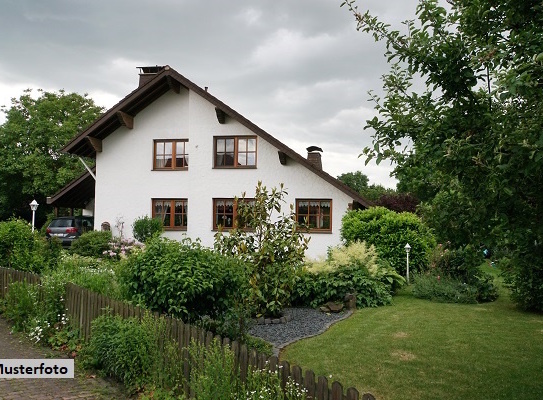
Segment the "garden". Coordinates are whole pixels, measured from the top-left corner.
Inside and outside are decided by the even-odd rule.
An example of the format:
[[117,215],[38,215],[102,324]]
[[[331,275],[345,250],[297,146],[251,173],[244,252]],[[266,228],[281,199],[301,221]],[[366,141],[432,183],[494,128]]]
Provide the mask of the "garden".
[[[541,365],[517,339],[506,334],[511,322],[529,338],[530,348],[541,353],[541,317],[514,310],[495,267],[488,266],[478,245],[453,248],[449,243],[438,244],[432,232],[414,213],[398,213],[379,207],[347,213],[342,222],[343,245],[329,249],[327,257],[314,261],[303,258],[307,239],[290,212],[272,220],[273,211],[281,209],[285,192],[282,187],[269,190],[259,183],[252,202],[238,201],[239,227],[226,234],[218,231],[213,250],[189,238],[180,242],[162,238],[160,222],[144,215],[133,224],[135,239],[112,237],[110,232],[86,232],[67,252],[54,240],[47,240],[22,220],[0,221],[0,250],[3,267],[41,274],[41,285],[12,282],[1,304],[2,316],[12,322],[14,330],[24,332],[32,342],[45,344],[75,357],[79,365],[119,379],[130,394],[145,398],[182,398],[188,394],[204,399],[235,398],[254,391],[265,398],[305,399],[305,390],[267,368],[250,368],[242,379],[232,352],[217,341],[206,347],[193,341],[181,351],[175,342],[165,340],[166,319],[153,317],[151,313],[174,317],[245,345],[269,356],[272,345],[247,333],[257,317],[278,317],[286,306],[315,308],[329,302],[341,304],[347,293],[355,294],[358,309],[351,317],[333,326],[325,334],[295,343],[282,351],[281,358],[381,398],[440,398],[453,389],[467,397],[480,398],[487,378],[480,378],[478,385],[465,381],[485,368],[494,371],[496,392],[511,393],[502,386],[507,374],[518,374],[518,365],[531,365],[519,388],[526,399],[540,390],[536,378],[530,385],[529,371],[541,371]],[[91,338],[85,343],[65,313],[66,284],[70,282],[104,296],[142,307],[150,312],[139,318],[123,318],[108,311],[93,321]],[[406,286],[405,242],[411,244],[411,272],[414,284]],[[523,361],[514,365],[499,358],[516,351]],[[190,377],[186,378],[183,360],[190,360]],[[418,376],[416,385],[408,383],[413,373]],[[437,378],[440,385],[430,385]]]

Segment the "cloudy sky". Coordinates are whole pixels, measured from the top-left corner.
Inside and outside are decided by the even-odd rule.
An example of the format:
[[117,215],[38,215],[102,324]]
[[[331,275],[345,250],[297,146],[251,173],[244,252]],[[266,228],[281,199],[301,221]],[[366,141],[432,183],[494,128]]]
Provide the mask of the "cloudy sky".
[[[26,88],[87,93],[100,105],[110,107],[137,87],[139,66],[167,64],[201,87],[207,86],[212,94],[299,153],[305,155],[307,146],[317,145],[323,148],[323,168],[332,175],[361,170],[370,178],[370,182],[394,188],[396,182],[388,176],[391,168],[387,163],[364,166],[364,158],[357,158],[363,147],[371,143],[371,132],[363,129],[366,120],[375,114],[367,92],[381,89],[380,75],[388,71],[382,44],[375,43],[369,35],[356,31],[356,21],[346,8],[340,8],[341,0],[89,0],[3,0],[0,17],[0,104],[9,106],[11,97],[19,97]],[[359,0],[359,10],[367,9],[387,22],[400,27],[400,22],[414,16],[417,0]]]

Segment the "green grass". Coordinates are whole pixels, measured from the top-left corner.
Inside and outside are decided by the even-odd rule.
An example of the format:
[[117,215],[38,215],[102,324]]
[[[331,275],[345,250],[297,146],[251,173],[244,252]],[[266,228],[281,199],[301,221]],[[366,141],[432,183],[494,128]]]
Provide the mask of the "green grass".
[[425,399],[493,399],[543,399],[543,315],[528,313],[516,309],[509,299],[506,291],[502,289],[498,301],[477,305],[464,305],[437,303],[414,298],[407,289],[394,298],[394,306],[358,310],[349,318],[334,325],[324,334],[292,344],[282,352],[281,358],[322,375],[342,383],[344,387],[356,387],[361,393],[370,392],[380,400]]

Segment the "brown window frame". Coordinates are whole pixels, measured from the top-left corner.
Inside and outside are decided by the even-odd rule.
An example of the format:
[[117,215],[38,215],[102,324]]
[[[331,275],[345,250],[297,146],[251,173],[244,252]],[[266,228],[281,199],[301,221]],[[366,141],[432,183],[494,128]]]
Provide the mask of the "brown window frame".
[[[299,198],[301,199],[296,199],[295,206],[296,221],[301,224],[303,224],[307,226],[309,232],[314,233],[332,233],[332,224],[333,204],[332,199],[316,198]],[[319,211],[322,207],[321,203],[325,202],[329,203],[329,214],[316,213],[310,213],[310,204],[308,204],[307,209],[307,213],[301,214],[299,213],[300,202],[319,202]],[[328,216],[329,220],[329,228],[317,228],[308,226],[308,222],[312,216],[323,218]],[[304,221],[300,222],[300,217],[304,217]]]
[[[225,202],[229,201],[233,202],[232,221],[233,219],[232,226],[228,227],[222,226],[222,231],[228,231],[235,228],[238,217],[237,214],[237,203],[235,198],[213,198],[213,231],[219,230],[219,224],[217,224],[217,202],[221,201]],[[254,198],[246,198],[244,199],[238,199],[238,201],[241,200],[248,202],[254,201]],[[243,229],[250,231],[253,229],[247,228]],[[223,215],[229,215],[229,213],[223,213]]]
[[[154,139],[153,142],[153,170],[166,171],[177,170],[175,171],[184,170],[188,170],[188,156],[187,149],[188,139]],[[157,143],[171,143],[172,150],[171,157],[171,166],[167,166],[161,167],[157,166]],[[179,166],[177,164],[177,143],[184,143],[184,153],[182,153],[183,165]]]
[[[168,213],[157,214],[155,210],[156,210],[156,203],[158,202],[169,203],[170,210],[170,225],[168,226],[164,225],[164,231],[186,231],[188,223],[188,199],[184,198],[177,198],[173,199],[167,198],[152,198],[152,218],[160,218],[164,224],[164,217],[160,217],[160,216]],[[184,211],[185,212],[177,213],[176,214],[175,209],[176,202],[183,202],[185,203],[183,207]],[[181,222],[185,221],[184,225],[175,226],[175,219],[176,215],[181,215]],[[171,212],[173,210],[174,212]]]
[[[214,139],[213,162],[213,167],[219,169],[253,169],[257,168],[257,164],[258,142],[257,136],[250,136],[241,135],[237,136],[215,136]],[[233,152],[230,152],[226,151],[226,142],[225,145],[224,152],[218,153],[218,149],[217,144],[218,140],[230,140],[234,140],[234,148]],[[217,159],[219,154],[225,154],[223,155],[233,153],[233,165],[217,165]],[[248,165],[238,164],[239,157],[241,153],[246,153],[247,160],[249,154],[254,154],[254,165]],[[248,144],[245,150],[240,150],[240,140],[245,140],[254,139],[255,141],[254,151],[248,149]]]

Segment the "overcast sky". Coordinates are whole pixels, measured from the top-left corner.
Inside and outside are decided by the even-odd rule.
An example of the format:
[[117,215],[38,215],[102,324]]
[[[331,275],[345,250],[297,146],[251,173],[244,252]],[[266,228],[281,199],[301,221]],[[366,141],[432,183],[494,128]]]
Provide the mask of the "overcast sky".
[[[391,169],[388,163],[364,166],[364,159],[358,157],[364,147],[371,143],[371,132],[362,128],[375,113],[367,91],[381,89],[380,76],[388,71],[382,44],[375,43],[369,35],[356,31],[356,21],[346,8],[340,8],[341,0],[93,0],[2,0],[0,16],[0,105],[10,105],[10,98],[19,97],[25,88],[88,93],[98,104],[110,108],[138,85],[138,66],[167,64],[201,87],[208,86],[210,93],[305,157],[307,146],[316,145],[323,148],[323,168],[332,175],[361,170],[374,183],[394,188],[395,182],[388,176]],[[399,27],[402,20],[414,18],[417,0],[359,0],[359,10],[367,9],[387,22]]]

